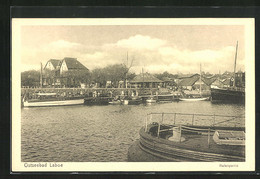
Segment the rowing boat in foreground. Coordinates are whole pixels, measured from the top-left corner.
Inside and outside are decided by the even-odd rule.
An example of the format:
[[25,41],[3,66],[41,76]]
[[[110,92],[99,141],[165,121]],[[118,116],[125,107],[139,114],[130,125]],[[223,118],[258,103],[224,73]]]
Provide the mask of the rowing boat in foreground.
[[[164,124],[161,122],[153,122],[148,124],[146,119],[146,125],[140,129],[140,139],[131,146],[128,151],[128,161],[137,162],[167,162],[171,161],[188,162],[240,162],[245,161],[245,128],[243,127],[217,126],[192,125]],[[226,121],[230,121],[232,118]]]
[[82,98],[73,97],[69,98],[61,97],[56,97],[56,93],[36,93],[37,98],[36,99],[24,100],[23,101],[23,106],[26,107],[41,107],[56,106],[60,106],[77,105],[84,104],[84,99]]

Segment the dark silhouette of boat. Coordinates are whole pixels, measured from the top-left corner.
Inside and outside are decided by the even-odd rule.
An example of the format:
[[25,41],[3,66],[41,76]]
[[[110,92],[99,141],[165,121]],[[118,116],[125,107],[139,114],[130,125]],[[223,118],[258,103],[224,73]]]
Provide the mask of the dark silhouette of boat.
[[211,100],[214,104],[214,102],[235,103],[245,103],[245,73],[239,72],[240,73],[236,73],[236,63],[237,55],[238,43],[237,41],[235,58],[234,69],[234,75],[230,80],[230,87],[220,88],[211,88]]
[[[158,162],[163,161],[168,162],[168,161],[191,162],[241,162],[245,161],[245,130],[244,126],[239,126],[239,127],[227,125],[228,126],[214,125],[206,126],[208,125],[176,124],[165,124],[162,122],[152,122],[148,124],[146,119],[146,125],[139,130],[140,138],[128,149],[128,161],[135,162]],[[219,115],[218,117],[227,119],[226,121],[234,120],[237,117],[232,116],[228,119],[224,116]],[[216,117],[216,115],[203,115],[207,117]],[[156,115],[162,115],[162,119],[165,114],[153,113]],[[177,112],[172,114],[176,116]],[[147,116],[147,120],[151,117]]]

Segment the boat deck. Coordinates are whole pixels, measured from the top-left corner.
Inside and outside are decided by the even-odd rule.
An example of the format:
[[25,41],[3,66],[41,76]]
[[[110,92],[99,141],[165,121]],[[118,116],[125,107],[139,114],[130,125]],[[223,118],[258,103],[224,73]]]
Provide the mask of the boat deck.
[[220,145],[216,144],[212,137],[213,133],[210,133],[209,144],[208,143],[208,136],[206,133],[200,134],[202,133],[187,133],[183,132],[181,136],[183,141],[172,141],[168,140],[172,135],[172,131],[161,132],[159,137],[157,137],[156,128],[153,128],[153,130],[149,132],[145,132],[144,127],[140,131],[140,146],[145,150],[149,152],[153,152],[154,154],[163,156],[166,158],[171,158],[175,161],[177,157],[181,159],[181,161],[245,161],[245,146],[239,145]]

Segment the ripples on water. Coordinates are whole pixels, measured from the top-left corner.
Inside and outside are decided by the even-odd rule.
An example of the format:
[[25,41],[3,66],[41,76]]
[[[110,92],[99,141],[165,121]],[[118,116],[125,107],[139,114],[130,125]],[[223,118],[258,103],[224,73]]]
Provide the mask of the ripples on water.
[[[116,162],[127,161],[127,152],[129,147],[135,140],[139,138],[139,130],[144,124],[144,120],[147,114],[153,112],[168,112],[191,113],[210,114],[237,115],[246,113],[244,105],[213,104],[208,101],[201,101],[197,102],[185,102],[171,103],[146,105],[128,105],[86,106],[82,105],[78,106],[56,107],[32,108],[22,108],[22,141],[21,145],[22,149],[22,161],[25,162],[110,162]],[[195,119],[194,122],[199,123],[203,119]]]

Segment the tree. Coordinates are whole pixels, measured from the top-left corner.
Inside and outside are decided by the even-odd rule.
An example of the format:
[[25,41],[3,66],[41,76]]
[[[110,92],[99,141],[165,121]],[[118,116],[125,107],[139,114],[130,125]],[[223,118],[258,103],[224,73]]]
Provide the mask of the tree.
[[24,86],[35,87],[39,87],[40,85],[40,72],[35,70],[31,70],[23,72],[21,74],[21,85]]
[[128,77],[128,79],[132,79],[136,76],[135,75],[134,73],[129,73],[129,69],[123,64],[113,64],[115,65],[110,65],[103,68],[97,68],[92,71],[91,76],[93,82],[98,83],[102,86],[100,87],[105,87],[107,81],[111,81],[113,86],[113,87],[117,87],[120,80],[121,81],[125,81],[127,75]]
[[104,87],[106,84],[107,78],[106,74],[105,74],[103,69],[101,68],[97,68],[93,70],[91,74],[91,78],[93,82],[98,83],[102,86],[100,87]]
[[71,70],[64,72],[61,76],[61,77],[65,77],[67,79],[67,83],[66,85],[70,87],[76,87],[80,86],[81,83],[90,83],[91,81],[90,73],[89,70]]

